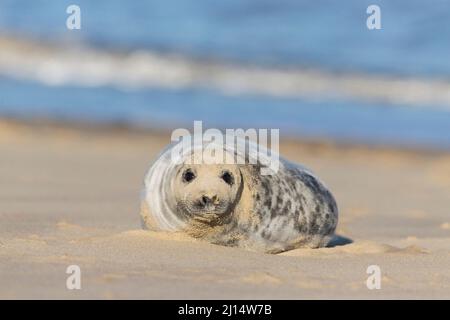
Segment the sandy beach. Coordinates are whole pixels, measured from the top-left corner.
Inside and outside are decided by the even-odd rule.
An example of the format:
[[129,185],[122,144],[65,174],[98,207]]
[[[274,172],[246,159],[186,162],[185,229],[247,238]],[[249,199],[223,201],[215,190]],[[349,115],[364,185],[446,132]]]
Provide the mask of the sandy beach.
[[[142,132],[116,128],[89,128],[28,124],[1,120],[0,128],[0,299],[82,299],[229,299],[339,299],[450,298],[450,154],[441,152],[404,150],[389,148],[343,145],[321,142],[282,141],[281,152],[285,157],[304,164],[324,180],[336,196],[340,211],[338,233],[353,240],[352,244],[322,249],[299,249],[276,255],[257,253],[203,243],[175,234],[141,230],[139,218],[139,195],[144,175],[151,161],[169,141],[170,134]],[[66,289],[66,267],[77,264],[82,270],[82,290]],[[379,265],[382,275],[381,290],[368,290],[366,269],[371,265]]]

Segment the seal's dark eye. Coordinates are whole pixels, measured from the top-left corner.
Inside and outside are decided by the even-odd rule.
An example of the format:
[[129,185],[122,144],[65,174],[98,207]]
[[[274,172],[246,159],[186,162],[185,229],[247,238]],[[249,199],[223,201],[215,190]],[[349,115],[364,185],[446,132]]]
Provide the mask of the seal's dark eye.
[[188,183],[194,180],[196,176],[195,175],[192,171],[192,170],[189,169],[187,170],[183,173],[183,181]]
[[224,171],[221,176],[221,177],[227,184],[232,185],[233,185],[234,181],[233,175],[228,171]]

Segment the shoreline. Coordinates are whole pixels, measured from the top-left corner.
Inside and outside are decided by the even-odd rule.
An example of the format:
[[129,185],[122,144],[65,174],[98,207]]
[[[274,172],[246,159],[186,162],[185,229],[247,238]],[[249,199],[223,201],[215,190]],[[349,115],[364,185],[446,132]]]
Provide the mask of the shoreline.
[[[55,130],[60,131],[70,132],[75,134],[80,133],[101,136],[112,136],[129,135],[137,137],[156,136],[162,139],[166,137],[169,144],[170,141],[171,131],[160,128],[148,126],[149,127],[136,126],[125,123],[105,123],[93,121],[61,120],[46,118],[38,118],[30,119],[0,116],[0,130],[4,130],[8,128],[14,131],[28,132],[37,130],[39,133],[51,132]],[[335,139],[315,137],[296,136],[292,134],[285,135],[281,134],[280,141],[283,144],[300,144],[310,148],[324,148],[346,150],[368,150],[386,152],[395,152],[404,154],[441,155],[450,154],[450,150],[444,148],[428,147],[421,145],[404,145],[386,144],[373,142],[353,141],[341,139]],[[172,124],[167,127],[179,128],[180,124]],[[191,132],[192,128],[185,126]],[[224,130],[222,127],[218,130]]]

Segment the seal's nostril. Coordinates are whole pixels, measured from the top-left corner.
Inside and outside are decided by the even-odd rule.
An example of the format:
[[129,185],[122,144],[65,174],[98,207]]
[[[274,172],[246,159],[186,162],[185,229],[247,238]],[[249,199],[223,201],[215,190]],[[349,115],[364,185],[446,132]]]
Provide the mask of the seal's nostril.
[[202,206],[217,205],[219,201],[218,200],[218,196],[216,195],[212,196],[204,195],[200,198],[200,203]]
[[211,201],[211,199],[210,198],[206,196],[202,196],[201,201],[203,205],[206,205],[210,203]]

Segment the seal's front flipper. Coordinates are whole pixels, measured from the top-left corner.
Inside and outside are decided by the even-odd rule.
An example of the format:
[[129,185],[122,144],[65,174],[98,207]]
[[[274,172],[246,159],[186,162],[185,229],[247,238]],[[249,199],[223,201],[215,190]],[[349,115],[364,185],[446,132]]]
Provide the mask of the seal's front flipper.
[[149,230],[145,223],[144,219],[141,215],[140,218],[141,228],[145,230]]

